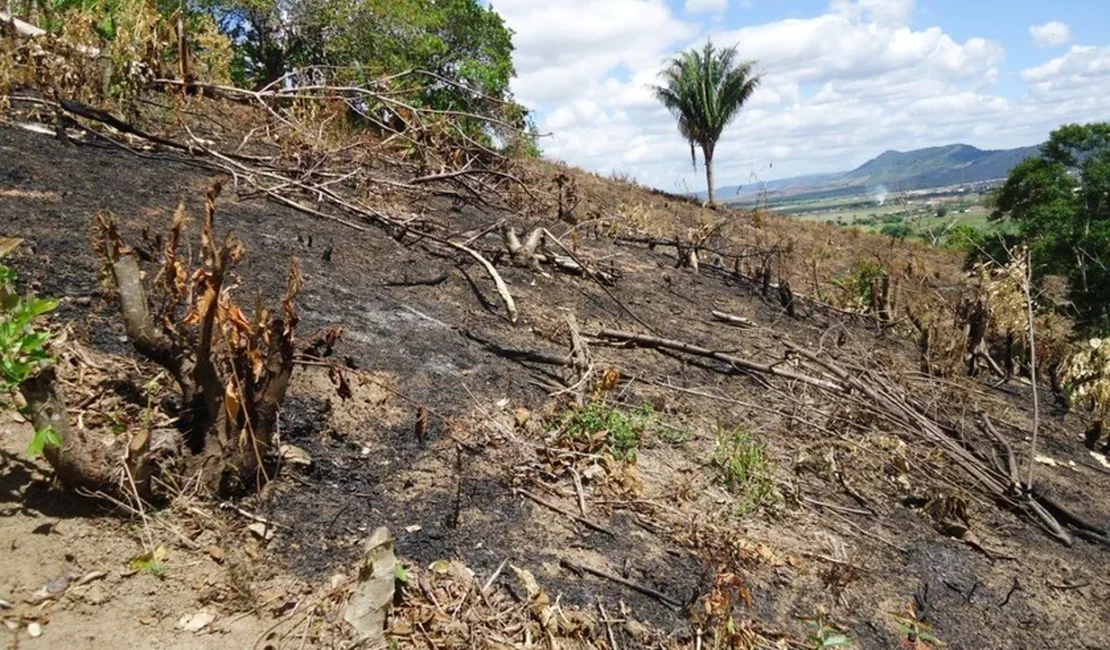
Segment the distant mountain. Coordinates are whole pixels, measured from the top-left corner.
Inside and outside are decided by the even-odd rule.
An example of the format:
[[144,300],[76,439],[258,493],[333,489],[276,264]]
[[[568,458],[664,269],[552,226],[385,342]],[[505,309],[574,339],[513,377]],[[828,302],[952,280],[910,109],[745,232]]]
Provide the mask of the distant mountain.
[[[763,192],[775,195],[795,195],[832,192],[838,194],[850,194],[881,186],[893,191],[929,189],[1005,178],[1014,167],[1024,159],[1039,154],[1039,145],[1006,150],[982,150],[966,144],[954,144],[903,152],[890,150],[868,161],[851,171],[825,174],[811,174],[766,182],[718,188],[717,193],[718,198],[726,202],[748,199]],[[705,192],[697,192],[700,199],[705,197]]]
[[1014,167],[1024,159],[1038,154],[1039,146],[1033,146],[1007,150],[981,150],[965,144],[926,148],[907,152],[887,151],[841,177],[861,185],[886,185],[892,189],[907,190],[923,189],[1005,178]]

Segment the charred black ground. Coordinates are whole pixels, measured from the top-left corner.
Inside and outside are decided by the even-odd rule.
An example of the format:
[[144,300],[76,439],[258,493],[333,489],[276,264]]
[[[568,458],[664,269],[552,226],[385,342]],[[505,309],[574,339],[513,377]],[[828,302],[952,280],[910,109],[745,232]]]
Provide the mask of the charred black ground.
[[[296,385],[283,415],[283,438],[310,453],[314,465],[304,473],[291,469],[250,504],[281,525],[274,546],[290,571],[319,580],[356,556],[366,531],[385,524],[397,533],[399,554],[422,567],[441,558],[458,558],[485,577],[505,559],[534,572],[546,588],[574,606],[627,603],[630,616],[685,639],[692,633],[684,613],[619,585],[566,570],[560,560],[603,562],[609,571],[689,603],[710,589],[719,558],[677,540],[700,526],[725,525],[727,510],[706,495],[671,501],[689,515],[687,530],[653,528],[633,506],[600,507],[590,515],[617,536],[592,531],[513,492],[530,475],[573,502],[573,492],[517,456],[512,444],[542,445],[544,431],[517,428],[512,410],[524,409],[539,419],[552,389],[542,381],[551,368],[513,359],[514,351],[564,352],[562,315],[573,311],[584,328],[640,328],[612,299],[586,278],[500,266],[521,308],[521,323],[507,323],[488,278],[465,259],[436,255],[378,232],[360,233],[259,200],[236,201],[231,190],[218,202],[217,230],[230,229],[246,244],[247,255],[238,269],[246,289],[280,297],[289,257],[301,259],[307,284],[300,303],[303,333],[338,324],[347,331],[335,353],[379,381],[354,398],[359,408],[307,380]],[[660,378],[689,390],[711,390],[778,411],[799,406],[772,404],[756,378],[723,374],[715,363],[643,350],[596,347],[597,353],[619,362],[626,381],[620,399],[631,406],[650,400],[662,417],[695,431],[689,450],[660,443],[645,448],[639,465],[653,499],[686,485],[716,496],[703,474],[715,423],[765,432],[773,451],[785,500],[774,511],[737,525],[737,536],[774,548],[780,560],[735,567],[752,591],[751,615],[771,628],[805,635],[804,622],[822,608],[863,647],[888,648],[906,642],[888,613],[910,604],[951,648],[1103,648],[1109,635],[1104,550],[1083,542],[1065,550],[1023,520],[978,497],[971,498],[985,553],[941,534],[909,497],[927,498],[926,486],[900,487],[884,469],[890,449],[863,453],[837,447],[842,463],[858,463],[857,488],[874,505],[878,515],[853,519],[819,514],[802,497],[858,508],[838,487],[806,470],[801,456],[830,442],[805,422],[825,418],[798,410],[798,419],[657,387]],[[100,265],[89,244],[93,213],[111,209],[130,238],[163,228],[180,199],[197,215],[214,174],[184,160],[136,156],[104,144],[64,145],[40,135],[0,128],[0,178],[5,188],[56,194],[53,199],[0,196],[2,234],[27,239],[33,252],[13,260],[24,281],[39,294],[65,297],[57,320],[73,324],[78,337],[105,353],[131,354],[116,313],[100,286]],[[708,268],[699,275],[677,269],[667,250],[590,241],[625,270],[616,290],[626,306],[663,335],[753,358],[782,363],[781,337],[817,348],[843,330],[859,349],[905,362],[914,346],[824,313],[793,319],[759,298],[757,288]],[[1055,414],[1046,425],[1044,454],[1077,467],[1044,468],[1042,483],[1089,520],[1110,522],[1110,475],[1089,465],[1076,423]],[[417,207],[457,232],[483,227],[509,215],[436,197]],[[980,399],[1014,421],[1013,438],[1028,419],[1027,388]],[[760,324],[757,330],[728,330],[707,320],[710,308],[745,316]],[[413,434],[421,406],[435,412],[423,441]],[[448,280],[434,285],[387,286],[444,273]],[[909,449],[911,462],[931,462],[930,449]],[[843,556],[824,560],[845,539],[853,548]],[[837,406],[812,398],[817,413]],[[820,549],[823,534],[842,540]],[[482,419],[501,424],[480,434]]]

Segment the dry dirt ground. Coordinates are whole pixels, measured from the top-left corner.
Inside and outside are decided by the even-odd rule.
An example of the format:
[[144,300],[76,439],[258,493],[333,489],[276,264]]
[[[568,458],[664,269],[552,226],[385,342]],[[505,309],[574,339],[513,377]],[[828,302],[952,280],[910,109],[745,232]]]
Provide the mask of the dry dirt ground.
[[[833,398],[807,386],[775,385],[704,359],[643,349],[592,344],[596,366],[619,369],[621,380],[609,398],[631,411],[649,403],[654,411],[633,464],[562,446],[549,432],[560,418],[557,391],[565,371],[530,360],[528,352],[566,354],[568,313],[589,333],[605,327],[643,332],[645,322],[661,335],[767,363],[790,364],[782,339],[891,372],[914,376],[913,345],[820,312],[792,318],[759,298],[756,288],[719,270],[679,271],[669,250],[591,240],[581,250],[622,270],[612,296],[584,277],[501,266],[522,314],[511,326],[486,275],[477,267],[374,232],[360,233],[257,200],[237,200],[230,188],[218,204],[217,225],[241,237],[248,253],[238,268],[244,292],[280,296],[289,257],[300,258],[307,285],[300,301],[303,332],[341,324],[346,332],[335,354],[354,367],[351,396],[339,398],[323,368],[299,368],[282,417],[282,437],[313,457],[311,469],[287,468],[257,496],[223,505],[183,497],[146,523],[101,503],[77,501],[53,487],[42,467],[21,453],[30,433],[9,414],[2,414],[0,598],[13,647],[328,647],[336,642],[304,605],[331,596],[350,573],[368,532],[383,524],[395,532],[399,556],[418,573],[442,558],[462,562],[508,600],[526,593],[503,563],[529,570],[560,606],[594,617],[589,629],[562,647],[699,647],[726,599],[739,624],[733,647],[816,647],[814,619],[836,624],[861,648],[935,647],[898,617],[912,608],[921,628],[952,648],[1105,648],[1110,635],[1106,549],[1081,541],[1066,549],[1016,513],[1001,510],[930,448],[877,422],[857,421]],[[28,241],[12,262],[28,288],[64,299],[53,322],[96,353],[124,359],[132,356],[89,244],[93,213],[112,210],[130,242],[165,225],[180,199],[197,215],[213,175],[182,160],[143,158],[104,145],[65,146],[48,137],[0,127],[0,234]],[[1110,523],[1110,473],[1084,450],[1079,420],[1051,411],[1045,421],[1039,476],[1044,488],[1091,522]],[[717,478],[710,463],[720,431],[744,430],[766,445],[778,497],[753,515],[736,516],[736,497]],[[1030,424],[1029,387],[916,380],[922,402],[991,413],[1018,449]],[[415,207],[456,233],[482,228],[503,216],[437,197]],[[951,497],[966,505],[975,544],[951,538],[925,505]],[[523,630],[506,626],[496,640],[474,621],[455,647],[527,647]],[[395,645],[433,648],[433,634],[395,625]],[[131,568],[131,559],[162,544],[169,553],[157,571]],[[712,308],[750,319],[755,328],[728,328],[710,319]],[[568,568],[588,566],[657,592],[647,596],[619,582]],[[37,590],[72,577],[64,592],[37,603]],[[179,629],[203,611],[215,616],[199,633]],[[263,539],[247,530],[256,517],[272,522]],[[403,286],[445,273],[441,283]],[[38,639],[28,636],[28,622],[40,625]],[[270,634],[289,620],[297,630]],[[496,248],[494,235],[478,244]]]

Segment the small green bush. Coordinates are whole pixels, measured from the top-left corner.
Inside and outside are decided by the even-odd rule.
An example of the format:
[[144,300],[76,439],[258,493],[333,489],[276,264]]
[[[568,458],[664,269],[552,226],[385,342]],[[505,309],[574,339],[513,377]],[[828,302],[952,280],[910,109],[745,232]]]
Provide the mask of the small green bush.
[[829,624],[820,619],[806,621],[812,629],[806,640],[807,647],[813,650],[826,650],[830,648],[850,648],[854,646],[850,637],[837,626]]
[[763,505],[777,499],[774,483],[769,471],[769,462],[766,457],[766,445],[755,441],[749,432],[740,430],[728,431],[722,429],[718,431],[716,446],[712,459],[712,464],[724,484],[738,497],[735,511],[738,516],[745,516],[757,510]]
[[979,248],[984,244],[986,238],[985,234],[970,224],[958,224],[951,229],[945,237],[943,244],[944,248],[963,250],[977,253]]
[[875,261],[864,258],[858,258],[853,264],[848,274],[830,282],[834,286],[841,291],[843,304],[848,308],[866,310],[873,304],[873,294],[876,283],[881,283],[882,279],[887,275],[887,271],[883,265]]
[[898,239],[905,239],[910,236],[911,230],[909,226],[903,223],[889,223],[880,229],[880,234],[892,237]]
[[561,427],[565,436],[574,441],[587,443],[592,448],[605,448],[615,459],[634,461],[643,438],[644,432],[653,412],[650,406],[646,404],[637,411],[625,412],[603,401],[594,401],[569,412],[562,420]]
[[[49,339],[49,332],[36,329],[34,321],[57,308],[57,301],[20,296],[15,290],[16,274],[14,270],[0,263],[0,409],[11,406],[5,401],[18,392],[22,384],[42,369],[54,362],[46,347]],[[27,450],[29,455],[38,456],[45,447],[61,445],[58,435],[52,428],[37,430]]]
[[652,427],[654,435],[658,440],[666,444],[673,445],[681,445],[686,443],[693,439],[694,435],[692,430],[686,428],[674,427],[660,423]]

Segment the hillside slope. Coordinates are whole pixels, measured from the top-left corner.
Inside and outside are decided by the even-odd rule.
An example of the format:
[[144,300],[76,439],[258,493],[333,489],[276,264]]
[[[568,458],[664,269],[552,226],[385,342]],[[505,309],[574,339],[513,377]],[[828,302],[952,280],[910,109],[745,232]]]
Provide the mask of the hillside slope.
[[[319,218],[229,188],[217,204],[216,228],[242,238],[241,292],[280,296],[290,257],[302,260],[301,332],[340,324],[346,332],[334,352],[350,371],[350,395],[337,397],[325,367],[299,366],[283,416],[283,437],[312,456],[312,468],[300,474],[286,469],[261,495],[222,508],[213,518],[261,547],[255,566],[274,565],[332,597],[343,584],[330,577],[351,567],[369,530],[387,525],[413,574],[398,611],[413,616],[390,628],[403,647],[707,647],[711,637],[737,644],[803,643],[817,619],[842,626],[860,648],[892,648],[909,641],[898,611],[955,648],[1099,648],[1110,633],[1102,605],[1110,596],[1104,577],[1105,551],[1083,541],[1068,549],[1049,538],[1025,515],[998,507],[933,443],[866,406],[858,391],[842,391],[822,361],[859,378],[884,378],[928,413],[952,418],[965,438],[983,444],[977,418],[988,413],[1016,449],[1032,419],[1027,388],[922,374],[916,345],[869,318],[801,299],[810,276],[842,277],[857,260],[880,256],[891,266],[918,268],[924,292],[947,294],[961,274],[944,251],[750,214],[714,213],[684,200],[537,162],[535,177],[571,177],[579,200],[572,220],[539,209],[526,215],[441,190],[402,196],[376,209],[422,226],[399,232],[337,218]],[[29,288],[64,300],[55,323],[98,354],[135,363],[89,243],[91,218],[102,209],[118,214],[125,239],[137,242],[166,225],[180,199],[195,216],[217,171],[198,156],[161,150],[129,152],[108,144],[65,145],[42,135],[0,127],[0,222],[5,233],[29,242],[13,262]],[[1090,521],[1110,521],[1110,474],[1086,467],[1078,420],[1055,412],[1042,417],[1043,452],[1062,464],[1038,468],[1042,486]],[[195,599],[228,620],[244,616],[295,629],[272,647],[318,647],[314,630],[337,623],[336,610],[310,604],[307,623],[241,571],[235,598],[214,599],[201,583]],[[585,369],[572,363],[571,314],[585,341],[592,396],[617,413],[650,413],[630,458],[616,458],[606,442],[616,424],[585,437],[569,434],[570,403]],[[550,265],[512,264],[495,229],[500,222],[549,228],[582,260],[617,277],[613,285]],[[82,622],[120,615],[113,604],[55,603],[47,634],[59,648],[76,643],[95,650],[151,640],[153,632],[133,617],[116,619],[112,639],[81,637]],[[747,436],[764,446],[775,495],[748,511],[730,450]],[[518,323],[509,323],[492,280],[472,258],[429,246],[426,233],[448,233],[494,261],[519,309]],[[678,268],[677,235],[706,224],[735,265],[704,260],[699,270]],[[745,271],[757,259],[797,259],[775,281],[795,285],[799,303],[786,309]],[[447,595],[430,587],[446,558],[467,565],[477,586]],[[23,583],[0,596],[14,602],[48,580],[28,555],[21,560]],[[235,509],[264,514],[275,528],[257,541]],[[658,349],[612,334],[612,330],[683,342],[685,347]],[[54,536],[35,552],[62,556],[82,541]],[[58,498],[40,477],[38,509]],[[515,569],[529,570],[547,595],[540,598]],[[479,616],[471,610],[486,601],[503,608]],[[744,320],[741,327],[720,322],[713,310]],[[188,648],[189,632],[160,632]],[[159,612],[168,629],[185,611]],[[29,526],[25,519],[5,517],[0,526]],[[126,393],[134,388],[106,382],[101,389]],[[407,168],[383,171],[403,179]]]

